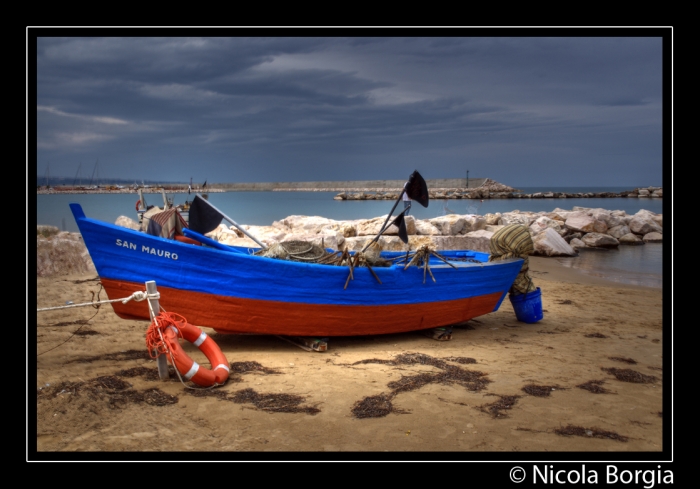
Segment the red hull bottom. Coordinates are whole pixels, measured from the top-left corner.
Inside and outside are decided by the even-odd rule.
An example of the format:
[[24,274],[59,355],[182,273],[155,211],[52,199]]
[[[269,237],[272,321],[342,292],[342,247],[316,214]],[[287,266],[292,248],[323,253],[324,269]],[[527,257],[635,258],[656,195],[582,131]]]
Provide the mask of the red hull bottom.
[[[191,324],[211,328],[220,333],[298,336],[352,336],[386,334],[428,329],[462,322],[494,311],[504,293],[494,293],[472,298],[431,303],[378,306],[367,306],[304,304],[236,298],[158,287],[160,306],[166,311],[180,314]],[[131,301],[126,303],[116,302],[111,303],[116,314],[123,319],[151,321],[147,301]],[[145,285],[106,279],[102,279],[102,284],[111,300],[128,297],[135,292],[145,290]]]

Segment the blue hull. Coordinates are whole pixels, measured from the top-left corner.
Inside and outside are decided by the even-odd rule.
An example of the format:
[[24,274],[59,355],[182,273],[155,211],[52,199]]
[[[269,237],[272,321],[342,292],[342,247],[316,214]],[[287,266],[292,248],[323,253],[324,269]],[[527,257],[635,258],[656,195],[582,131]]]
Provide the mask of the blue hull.
[[[346,289],[348,267],[302,263],[254,256],[245,250],[234,251],[170,240],[87,218],[78,204],[71,204],[71,209],[97,271],[110,299],[123,298],[138,290],[145,290],[145,282],[155,281],[161,296],[160,305],[167,310],[183,315],[190,323],[224,332],[310,336],[334,336],[378,334],[425,329],[463,321],[497,310],[522,266],[522,259],[488,263],[488,254],[470,251],[441,252],[455,268],[435,259],[429,265],[436,282],[428,274],[424,283],[424,269],[413,266],[404,271],[404,264],[373,268],[381,284],[366,267],[356,268]],[[112,303],[116,313],[128,319],[150,319],[145,303],[132,301],[126,304]],[[387,258],[404,253],[383,253]],[[457,261],[466,258],[478,261]]]

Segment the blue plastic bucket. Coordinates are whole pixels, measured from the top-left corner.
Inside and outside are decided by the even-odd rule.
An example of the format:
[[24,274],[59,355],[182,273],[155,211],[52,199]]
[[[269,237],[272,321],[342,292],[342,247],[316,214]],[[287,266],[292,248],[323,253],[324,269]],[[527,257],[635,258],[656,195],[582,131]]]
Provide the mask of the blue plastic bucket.
[[528,323],[533,323],[537,322],[543,318],[543,314],[540,288],[539,287],[534,291],[524,294],[519,294],[517,295],[509,294],[509,298],[514,309],[518,321]]

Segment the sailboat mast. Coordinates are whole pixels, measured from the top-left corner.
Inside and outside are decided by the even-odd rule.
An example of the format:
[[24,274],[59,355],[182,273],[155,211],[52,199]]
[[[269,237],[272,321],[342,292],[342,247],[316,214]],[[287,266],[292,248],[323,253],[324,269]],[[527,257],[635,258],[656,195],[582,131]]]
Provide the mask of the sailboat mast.
[[[80,175],[80,171],[82,164],[83,163],[80,163],[74,179],[73,185],[74,187],[78,179],[79,173]],[[82,178],[81,176],[80,184],[82,187]]]
[[[89,185],[92,185],[93,183],[93,179],[97,170],[98,164],[98,160],[97,160],[94,167],[92,175],[90,181]],[[99,179],[99,176],[98,177]]]

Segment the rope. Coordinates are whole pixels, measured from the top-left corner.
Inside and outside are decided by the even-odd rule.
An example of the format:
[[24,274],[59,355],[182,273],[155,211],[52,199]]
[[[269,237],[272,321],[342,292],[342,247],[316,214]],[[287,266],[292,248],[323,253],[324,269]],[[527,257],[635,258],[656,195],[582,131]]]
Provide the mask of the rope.
[[[74,337],[82,328],[84,326],[99,313],[100,304],[119,301],[125,303],[132,299],[139,301],[143,300],[149,296],[146,293],[141,291],[137,291],[128,298],[122,299],[99,301],[101,300],[80,304],[74,304],[58,307],[38,309],[37,311],[42,311],[46,310],[59,309],[91,305],[97,310],[93,316],[87,320],[63,342],[50,349],[37,354],[37,357],[55,349],[64,344]],[[100,289],[97,293],[98,300],[102,289],[102,285],[100,285]],[[151,296],[159,299],[159,295],[157,292]],[[91,292],[94,300],[95,292]],[[149,309],[151,305],[149,301]]]
[[153,316],[153,319],[146,333],[146,344],[151,358],[156,358],[164,353],[169,353],[169,350],[163,338],[162,333],[167,327],[172,326],[178,329],[178,337],[182,337],[176,322],[187,322],[184,317],[176,313],[162,311],[157,316]]
[[87,320],[75,331],[64,341],[55,346],[54,347],[37,354],[37,356],[40,356],[46,353],[55,349],[64,344],[73,338],[82,328],[84,326],[99,313],[99,309],[92,317]]
[[107,300],[92,302],[77,304],[71,304],[63,306],[59,306],[44,308],[38,308],[36,312],[44,311],[62,309],[78,307],[89,306],[94,306],[97,304],[119,302],[121,301],[124,304],[132,300],[138,301],[142,301],[149,298],[158,299],[160,298],[160,294],[156,292],[155,294],[150,295],[143,291],[136,291],[128,297],[119,299]]

